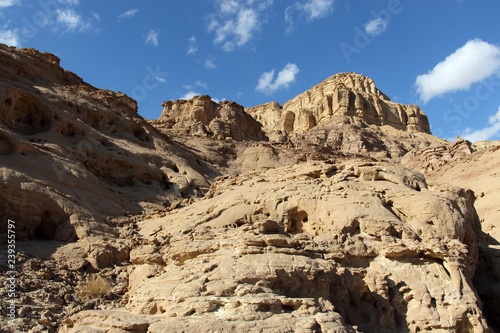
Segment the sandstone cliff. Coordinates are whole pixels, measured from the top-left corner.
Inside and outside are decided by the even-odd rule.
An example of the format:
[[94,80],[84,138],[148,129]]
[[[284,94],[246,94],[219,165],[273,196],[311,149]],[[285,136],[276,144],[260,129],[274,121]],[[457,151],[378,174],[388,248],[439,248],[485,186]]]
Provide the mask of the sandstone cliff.
[[425,114],[415,105],[404,105],[391,102],[389,98],[378,90],[372,80],[364,76],[353,73],[340,73],[329,78],[287,102],[282,106],[275,102],[245,109],[249,113],[262,123],[267,131],[284,131],[289,134],[308,130],[333,116],[343,116],[356,117],[370,124],[374,124],[379,126],[386,125],[412,133],[417,132],[430,133],[428,120]]
[[203,96],[196,96],[190,100],[165,101],[162,105],[164,110],[158,120],[168,129],[178,130],[183,134],[192,134],[204,136],[209,136],[216,139],[233,139],[238,141],[247,140],[265,140],[265,135],[261,128],[261,124],[245,112],[243,106],[234,102],[224,101],[217,103],[211,100],[210,96],[205,95]]
[[116,317],[124,318],[121,325],[139,322],[151,332],[198,331],[248,332],[252,331],[287,332],[334,332],[427,331],[437,327],[448,332],[470,331],[483,332],[487,327],[470,281],[474,273],[474,263],[477,257],[476,232],[479,228],[479,221],[472,207],[472,193],[455,188],[428,183],[422,176],[406,169],[385,164],[316,162],[272,170],[258,175],[249,174],[216,182],[203,200],[160,219],[147,220],[140,224],[140,232],[145,242],[131,253],[132,272],[126,312],[104,311],[82,313],[72,317],[68,325],[76,329],[116,329]]
[[[62,69],[59,65],[59,59],[53,55],[30,49],[16,49],[0,46],[0,60],[2,75],[0,82],[0,215],[18,221],[18,238],[23,239],[50,239],[63,241],[72,240],[94,234],[117,235],[110,220],[131,214],[136,215],[148,210],[164,207],[183,200],[182,196],[189,192],[193,193],[209,187],[206,177],[210,169],[200,167],[193,155],[169,141],[137,114],[137,105],[135,101],[121,93],[98,89],[85,83],[76,75]],[[1,219],[0,226],[3,231],[6,227],[6,219]]]
[[[490,142],[475,146],[461,139],[453,144],[430,135],[426,116],[418,107],[392,103],[368,78],[354,74],[337,74],[281,106],[277,102],[246,109],[234,102],[214,103],[209,96],[197,96],[187,101],[164,101],[160,120],[146,120],[137,114],[137,103],[123,94],[95,88],[59,66],[58,57],[30,49],[17,49],[0,46],[0,207],[2,234],[8,217],[18,225],[19,300],[15,327],[9,326],[2,315],[0,326],[10,331],[58,332],[385,332],[488,332],[497,325],[498,261],[495,181],[499,150]],[[5,240],[2,236],[0,270],[5,271]],[[6,291],[2,289],[0,303],[5,314]]]
[[474,278],[474,283],[484,303],[484,312],[491,318],[491,322],[496,330],[500,330],[500,224],[500,210],[498,205],[500,198],[499,186],[500,182],[500,141],[486,143],[482,142],[472,146],[478,151],[474,153],[463,154],[459,158],[455,158],[449,163],[428,174],[431,178],[442,183],[449,183],[472,189],[477,195],[475,206],[482,224],[482,229],[487,235],[487,241],[479,243],[479,254],[478,271]]

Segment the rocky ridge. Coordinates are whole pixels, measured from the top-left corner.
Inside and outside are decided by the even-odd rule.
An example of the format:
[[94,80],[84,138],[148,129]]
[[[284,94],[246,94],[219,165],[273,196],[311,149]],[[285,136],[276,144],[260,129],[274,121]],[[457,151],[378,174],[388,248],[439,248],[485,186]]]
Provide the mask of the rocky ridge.
[[[426,116],[418,107],[392,103],[368,78],[353,73],[337,74],[281,106],[275,102],[249,109],[233,102],[216,103],[207,96],[197,96],[188,101],[165,101],[159,120],[146,120],[137,114],[137,103],[123,94],[97,89],[59,66],[58,57],[30,49],[0,48],[0,167],[2,171],[0,215],[15,220],[19,228],[19,303],[15,330],[75,332],[249,331],[270,332],[407,332],[438,330],[445,332],[488,332],[495,327],[495,300],[487,297],[497,292],[495,226],[482,233],[480,221],[494,224],[494,211],[485,198],[494,198],[498,191],[481,183],[467,182],[450,185],[445,170],[468,170],[466,162],[492,160],[485,182],[494,170],[498,151],[491,142],[474,146],[464,140],[453,143],[431,136]],[[478,288],[483,298],[479,298],[473,281],[494,286],[487,290]],[[477,193],[456,187],[465,184]],[[2,327],[10,327],[2,316]],[[479,218],[474,207],[477,201]]]
[[[137,103],[123,94],[95,88],[83,82],[79,77],[61,68],[57,57],[30,49],[13,50],[3,46],[0,50],[0,60],[3,75],[0,84],[0,124],[2,179],[0,183],[1,202],[0,209],[1,215],[19,221],[18,236],[25,239],[41,238],[62,241],[80,239],[93,234],[117,235],[112,226],[112,220],[154,209],[161,208],[183,200],[183,195],[210,187],[205,175],[211,174],[210,169],[201,167],[191,153],[171,142],[137,114]],[[0,227],[5,231],[6,221],[2,219]]]
[[282,106],[276,102],[245,109],[250,114],[264,125],[267,131],[283,131],[287,133],[303,132],[309,130],[327,119],[335,116],[359,118],[369,124],[374,124],[379,126],[388,125],[398,129],[410,132],[421,132],[430,134],[429,124],[426,115],[415,105],[405,105],[391,102],[389,98],[377,89],[373,80],[355,73],[338,73],[287,102]]
[[205,135],[215,139],[232,139],[238,141],[250,140],[257,141],[261,141],[267,139],[264,133],[261,129],[261,124],[245,112],[243,106],[234,102],[224,101],[217,103],[211,100],[210,96],[205,95],[203,96],[196,96],[189,100],[166,101],[162,104],[163,108],[162,114],[160,115],[158,124],[163,123],[165,129],[173,129],[169,133],[178,135],[180,134]]

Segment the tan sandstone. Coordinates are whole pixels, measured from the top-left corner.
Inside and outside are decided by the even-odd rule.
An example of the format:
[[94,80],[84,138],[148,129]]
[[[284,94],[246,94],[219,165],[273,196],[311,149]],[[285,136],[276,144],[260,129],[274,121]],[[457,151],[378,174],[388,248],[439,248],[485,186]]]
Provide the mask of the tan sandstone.
[[[427,117],[417,106],[393,103],[367,77],[353,73],[339,73],[282,105],[274,102],[250,108],[228,101],[216,103],[208,96],[196,96],[189,100],[165,101],[159,120],[146,120],[137,114],[137,103],[122,93],[95,88],[61,67],[56,56],[31,49],[0,48],[0,216],[16,221],[19,302],[15,329],[8,325],[5,315],[0,317],[0,326],[11,331],[60,332],[492,332],[498,325],[499,258],[498,243],[498,145],[491,142],[444,141],[430,134]],[[7,243],[0,241],[0,270],[5,271]],[[6,310],[7,291],[1,288],[0,306]],[[5,285],[6,274],[0,274],[0,285]],[[6,228],[6,219],[1,219],[1,234]]]

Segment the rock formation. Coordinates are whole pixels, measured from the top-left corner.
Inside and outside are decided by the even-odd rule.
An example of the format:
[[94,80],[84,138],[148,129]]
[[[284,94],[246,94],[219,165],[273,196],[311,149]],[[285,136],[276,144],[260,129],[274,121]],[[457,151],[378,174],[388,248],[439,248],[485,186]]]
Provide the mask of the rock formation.
[[484,303],[484,311],[491,320],[492,327],[499,331],[500,327],[500,235],[500,210],[498,206],[500,199],[499,185],[500,181],[500,141],[486,143],[482,142],[471,147],[477,152],[461,154],[453,159],[449,163],[429,174],[429,177],[442,183],[449,183],[472,189],[477,195],[475,206],[482,224],[482,229],[486,235],[486,241],[479,244],[479,259],[477,272],[474,278],[474,284]]
[[[479,230],[479,221],[474,211],[472,193],[456,188],[430,184],[420,175],[403,168],[386,164],[317,162],[275,169],[258,175],[249,174],[216,182],[203,200],[159,219],[148,220],[140,223],[139,232],[144,238],[144,243],[131,253],[130,261],[135,266],[130,276],[135,278],[130,287],[126,313],[104,312],[80,314],[70,318],[69,327],[93,329],[117,327],[110,317],[123,316],[134,322],[141,322],[152,331],[250,331],[255,330],[315,332],[359,331],[366,332],[389,331],[426,331],[439,326],[443,331],[465,330],[486,331],[487,324],[481,315],[478,300],[471,285],[477,251],[475,230]],[[146,278],[145,272],[156,272],[153,277]]]
[[[1,171],[0,194],[0,215],[19,221],[17,235],[22,239],[50,239],[65,241],[94,234],[117,235],[110,224],[112,219],[164,207],[170,203],[181,202],[184,194],[209,187],[209,183],[205,177],[211,171],[197,164],[195,156],[169,141],[137,114],[137,105],[135,101],[121,93],[97,89],[85,83],[78,76],[60,68],[58,57],[30,49],[17,50],[3,46],[0,50],[0,60],[2,71],[0,82],[0,167]],[[1,230],[5,230],[7,221],[3,218],[0,224]]]
[[[489,332],[498,327],[498,239],[496,174],[499,150],[495,143],[484,142],[474,146],[462,139],[453,143],[431,136],[426,115],[416,106],[393,103],[368,78],[352,73],[335,75],[281,106],[275,102],[247,109],[233,101],[216,103],[208,96],[196,96],[190,100],[166,101],[159,120],[146,120],[137,114],[137,103],[125,95],[93,87],[74,74],[62,69],[56,56],[31,49],[15,49],[0,45],[0,225],[3,236],[8,218],[16,221],[19,298],[13,327],[6,321],[7,290],[0,290],[2,308],[1,327],[7,331],[68,332],[414,332],[434,330],[444,332]],[[1,237],[0,271],[6,271],[5,238]],[[1,275],[0,282],[3,286],[7,276]]]
[[391,102],[389,98],[377,89],[373,81],[365,76],[352,73],[340,73],[329,78],[287,102],[282,106],[275,102],[270,103],[251,108],[245,110],[262,123],[267,131],[283,131],[287,133],[305,132],[333,116],[355,117],[369,124],[374,124],[379,126],[386,125],[412,133],[417,132],[430,133],[428,120],[425,114],[415,105],[408,106]]
[[217,103],[211,100],[210,96],[205,95],[203,96],[196,96],[189,100],[166,101],[162,104],[163,108],[159,121],[164,123],[164,127],[180,130],[182,134],[193,134],[209,136],[216,139],[233,139],[238,141],[247,140],[265,140],[265,135],[261,129],[262,125],[245,112],[243,106],[234,102],[224,101]]

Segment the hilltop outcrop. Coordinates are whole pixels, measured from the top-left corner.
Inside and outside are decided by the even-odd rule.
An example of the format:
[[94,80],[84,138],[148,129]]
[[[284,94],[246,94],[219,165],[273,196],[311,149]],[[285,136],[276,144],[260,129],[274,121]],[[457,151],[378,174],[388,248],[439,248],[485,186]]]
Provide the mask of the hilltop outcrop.
[[244,107],[234,102],[224,101],[217,103],[211,100],[210,96],[205,95],[203,96],[196,96],[189,100],[166,101],[162,104],[163,110],[158,120],[163,124],[165,129],[170,129],[177,134],[186,134],[206,136],[216,139],[232,139],[237,141],[250,140],[259,141],[267,139],[264,133],[261,129],[262,125],[248,114],[244,111]]
[[354,117],[367,123],[379,126],[388,125],[392,127],[412,133],[419,132],[430,134],[429,123],[426,115],[415,105],[405,105],[391,102],[389,98],[377,89],[373,81],[363,75],[352,73],[340,73],[329,78],[281,106],[278,102],[273,102],[246,109],[246,111],[262,123],[266,131],[283,131],[289,134],[307,131],[326,120],[334,116],[349,117]]
[[277,101],[244,109],[262,124],[265,131],[271,142],[291,142],[298,146],[308,146],[312,149],[358,155],[369,156],[376,159],[389,158],[396,162],[409,152],[434,146],[447,146],[448,144],[430,134],[427,116],[415,105],[405,105],[391,102],[389,98],[377,89],[373,81],[363,75],[352,73],[339,73],[329,78],[281,106]]
[[[16,220],[19,295],[14,328],[2,317],[0,325],[13,331],[58,332],[410,332],[437,330],[444,332],[488,332],[496,326],[498,283],[498,245],[493,201],[499,195],[494,183],[499,151],[491,142],[474,146],[462,139],[453,143],[431,136],[427,117],[417,106],[392,103],[369,78],[352,73],[335,75],[281,106],[275,102],[248,109],[234,102],[213,102],[209,96],[196,96],[189,100],[165,101],[159,120],[147,120],[138,115],[136,102],[124,94],[95,88],[61,67],[56,56],[31,49],[0,48],[0,198],[1,234],[6,230],[7,219]],[[0,256],[0,271],[8,270],[4,250]],[[5,315],[7,293],[2,289],[0,302]],[[2,273],[0,284],[7,282]]]

